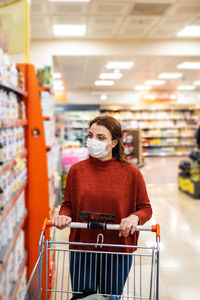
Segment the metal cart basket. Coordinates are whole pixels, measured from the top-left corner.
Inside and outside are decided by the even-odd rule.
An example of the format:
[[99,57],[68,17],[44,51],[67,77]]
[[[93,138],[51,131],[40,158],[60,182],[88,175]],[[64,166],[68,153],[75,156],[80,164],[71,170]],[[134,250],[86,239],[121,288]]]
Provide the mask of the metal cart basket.
[[[130,253],[125,253],[122,248],[127,247],[123,245],[103,244],[103,234],[97,236],[97,243],[93,244],[80,243],[60,242],[45,240],[45,231],[47,227],[51,226],[51,221],[45,220],[39,243],[39,257],[33,271],[27,286],[26,294],[24,300],[49,299],[54,299],[58,300],[84,298],[88,300],[114,299],[140,299],[159,300],[159,255],[160,225],[146,226],[137,226],[136,231],[150,231],[156,233],[156,242],[149,247],[137,246],[128,246],[130,249]],[[89,223],[78,223],[72,222],[67,226],[71,228],[86,228],[90,227]],[[113,230],[119,230],[119,225],[115,224],[106,224],[104,229]],[[81,247],[87,247],[88,245],[90,250],[80,250]],[[114,251],[115,246],[119,251]],[[74,247],[79,249],[70,249]],[[109,252],[113,248],[113,252]]]

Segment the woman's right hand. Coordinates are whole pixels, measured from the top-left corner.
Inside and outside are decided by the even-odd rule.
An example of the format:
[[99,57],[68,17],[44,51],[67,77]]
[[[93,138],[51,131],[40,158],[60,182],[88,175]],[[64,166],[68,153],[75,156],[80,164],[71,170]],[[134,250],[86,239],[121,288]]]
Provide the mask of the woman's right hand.
[[72,219],[73,218],[63,215],[59,215],[55,217],[52,220],[52,226],[56,226],[55,227],[62,230],[63,229],[69,224],[71,223]]

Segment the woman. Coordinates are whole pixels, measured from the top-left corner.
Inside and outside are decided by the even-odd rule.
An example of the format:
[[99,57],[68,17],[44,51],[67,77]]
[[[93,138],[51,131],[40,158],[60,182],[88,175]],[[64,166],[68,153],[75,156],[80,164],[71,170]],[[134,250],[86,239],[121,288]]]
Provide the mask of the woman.
[[[105,244],[132,245],[137,245],[139,233],[135,232],[135,228],[138,224],[142,225],[151,218],[152,212],[144,181],[141,173],[137,167],[127,161],[122,140],[122,129],[120,123],[111,116],[101,115],[92,120],[89,124],[87,146],[90,156],[87,160],[82,161],[72,166],[68,174],[64,199],[58,216],[53,219],[52,224],[58,228],[63,229],[72,221],[80,221],[79,214],[80,211],[86,211],[97,212],[115,215],[115,223],[120,224],[120,232],[103,231]],[[93,268],[95,257],[88,259],[84,262],[82,254],[80,253],[71,256],[71,274],[73,289],[81,291],[85,288],[95,289],[98,287],[101,293],[116,295],[121,295],[131,266],[131,255],[107,255],[106,263],[109,267],[105,270],[105,256],[97,256],[97,268]],[[103,232],[99,230],[71,229],[69,242],[97,243],[97,234]],[[121,249],[112,247],[104,249],[107,251],[122,251]],[[126,246],[123,251],[127,252],[134,251]],[[97,250],[90,247],[84,247],[84,250]],[[78,266],[81,265],[81,274],[78,275]],[[86,277],[83,281],[84,275],[84,268]],[[103,270],[99,270],[103,266]]]

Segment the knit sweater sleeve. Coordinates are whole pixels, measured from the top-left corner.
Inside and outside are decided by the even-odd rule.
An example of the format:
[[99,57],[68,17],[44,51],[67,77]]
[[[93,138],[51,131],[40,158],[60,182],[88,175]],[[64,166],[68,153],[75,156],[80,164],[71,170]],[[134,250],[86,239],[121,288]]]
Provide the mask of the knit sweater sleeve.
[[60,212],[59,210],[59,215],[64,215],[68,216],[72,218],[71,200],[71,194],[70,187],[72,182],[73,174],[73,169],[71,168],[68,173],[67,178],[65,189],[65,191],[63,201],[61,205]]
[[148,196],[145,183],[142,175],[140,171],[138,169],[137,177],[136,198],[137,196],[136,203],[136,212],[133,214],[136,215],[139,217],[139,224],[142,225],[143,225],[151,218],[152,214],[152,210],[150,202]]

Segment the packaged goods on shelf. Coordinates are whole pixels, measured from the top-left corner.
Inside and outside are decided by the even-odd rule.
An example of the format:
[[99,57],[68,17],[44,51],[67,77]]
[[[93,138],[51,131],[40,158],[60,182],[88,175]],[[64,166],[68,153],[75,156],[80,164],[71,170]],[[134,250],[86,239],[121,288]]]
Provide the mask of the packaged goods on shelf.
[[37,74],[38,82],[39,86],[51,86],[52,82],[51,67],[49,66],[45,66],[44,68],[40,68],[37,70]]
[[54,99],[50,93],[51,92],[46,91],[42,91],[40,94],[41,96],[41,100],[42,114],[43,116],[52,117],[53,117],[54,111]]
[[21,126],[17,127],[4,129],[0,129],[0,140],[2,144],[3,160],[3,162],[6,162],[8,160],[9,160],[21,152],[22,152],[25,147],[25,143],[24,128]]
[[27,286],[26,278],[27,276],[27,268],[25,267],[23,272],[19,287],[18,288],[15,300],[19,300],[24,299],[25,294]]
[[1,211],[5,210],[4,209],[13,197],[13,196],[18,189],[26,182],[27,177],[26,158],[18,160],[18,161],[13,167],[6,172],[1,175],[0,178],[0,187],[2,190],[1,196],[2,198],[1,207]]
[[[13,250],[10,254],[8,260],[4,269],[2,272],[1,277],[1,292],[2,300],[10,300],[14,299],[14,297],[13,293],[15,289],[17,282],[20,278],[19,278],[21,274],[21,266],[23,262],[25,257],[24,242],[24,233],[25,232],[21,231],[16,241],[15,246]],[[25,285],[26,280],[27,279],[23,278],[23,284]]]
[[87,134],[87,130],[89,121],[96,117],[98,114],[99,116],[99,111],[95,110],[93,111],[87,110],[89,111],[77,111],[73,110],[75,111],[67,111],[62,113],[58,112],[55,113],[56,125],[56,129],[57,135],[59,135],[62,140],[71,141],[73,142],[78,141],[80,146],[85,146],[85,138]]
[[[132,110],[123,106],[117,111],[113,110],[107,106],[101,108],[104,113],[107,113],[119,119],[122,125],[123,129],[129,130],[130,129],[140,128],[142,132],[143,148],[143,153],[146,155],[173,155],[187,155],[189,148],[194,147],[194,133],[200,113],[199,109],[192,106],[188,107],[174,106],[165,106],[163,108],[138,108],[134,107]],[[174,140],[170,139],[174,136]]]
[[73,164],[85,159],[88,157],[88,152],[87,148],[81,147],[79,148],[70,148],[62,150],[62,165],[64,172],[68,172],[69,169]]
[[46,146],[50,146],[51,147],[53,145],[55,133],[55,127],[54,122],[50,121],[46,120],[48,121],[44,121],[44,126],[45,136],[45,140]]
[[24,79],[23,75],[18,68],[14,63],[11,63],[10,58],[7,54],[6,55],[0,47],[0,66],[1,64],[0,73],[0,82],[1,82],[6,85],[9,84],[10,84],[13,86],[21,88],[23,91],[24,89]]
[[2,239],[1,248],[2,248],[6,245],[8,241],[13,239],[15,232],[16,225],[21,221],[26,212],[25,207],[24,194],[22,194],[19,198],[16,203],[9,212],[5,219],[0,223]]

